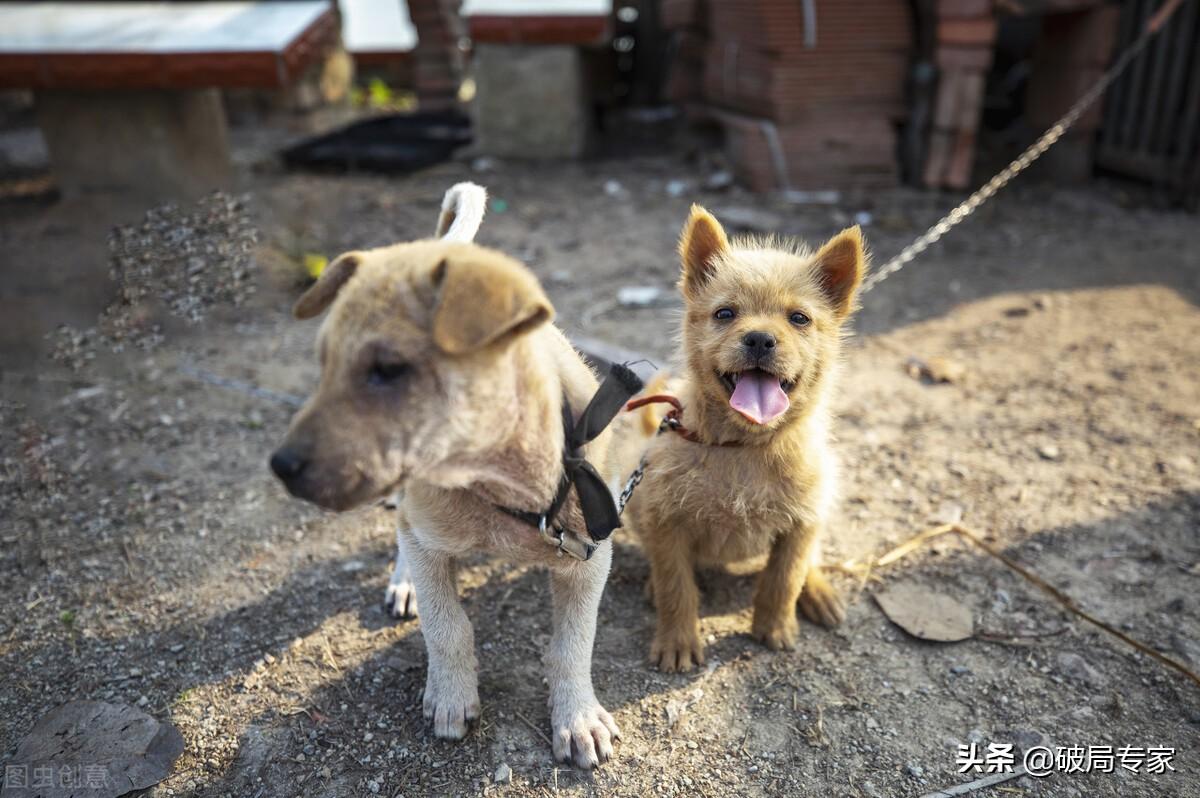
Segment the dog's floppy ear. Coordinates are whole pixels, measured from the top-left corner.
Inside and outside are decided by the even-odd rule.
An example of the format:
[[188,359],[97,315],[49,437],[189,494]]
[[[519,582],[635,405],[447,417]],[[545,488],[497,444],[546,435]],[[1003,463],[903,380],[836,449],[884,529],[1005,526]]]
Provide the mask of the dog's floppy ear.
[[713,272],[716,260],[728,250],[728,240],[724,230],[719,223],[709,212],[699,205],[693,205],[688,219],[682,231],[679,247],[683,271],[681,284],[686,294],[692,294],[705,284]]
[[434,343],[447,354],[461,355],[504,341],[531,330],[553,318],[553,308],[535,277],[521,264],[502,255],[473,247],[469,252],[453,253],[434,268],[433,281],[439,296],[432,327]]
[[821,247],[814,259],[822,291],[832,306],[839,320],[845,319],[855,307],[855,296],[863,276],[866,258],[861,230],[857,225],[842,231]]
[[301,320],[311,318],[321,313],[330,305],[346,282],[353,276],[361,261],[361,253],[351,252],[340,256],[325,268],[317,281],[298,299],[293,308],[294,317]]

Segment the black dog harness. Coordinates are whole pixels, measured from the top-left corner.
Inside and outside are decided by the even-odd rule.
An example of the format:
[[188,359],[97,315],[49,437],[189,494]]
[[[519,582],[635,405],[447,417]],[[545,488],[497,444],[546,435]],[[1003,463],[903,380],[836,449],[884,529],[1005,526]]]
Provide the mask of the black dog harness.
[[[520,510],[497,505],[497,509],[538,529],[543,539],[557,548],[560,556],[564,553],[583,561],[590,559],[600,543],[607,539],[615,529],[621,526],[620,509],[605,481],[592,465],[583,456],[582,448],[602,432],[630,398],[642,389],[642,381],[630,368],[619,364],[611,364],[608,373],[579,417],[575,418],[565,394],[562,406],[562,420],[564,432],[563,471],[556,494],[548,508],[541,512]],[[556,518],[573,488],[575,489],[586,528],[586,537],[555,522]]]

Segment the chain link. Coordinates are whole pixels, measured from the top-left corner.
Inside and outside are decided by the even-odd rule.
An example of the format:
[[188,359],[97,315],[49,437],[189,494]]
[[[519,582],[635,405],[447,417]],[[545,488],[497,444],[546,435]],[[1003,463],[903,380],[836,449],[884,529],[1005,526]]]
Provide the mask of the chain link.
[[646,459],[643,457],[638,466],[631,474],[620,494],[617,505],[618,513],[622,514],[627,504],[631,498],[636,488],[641,482],[643,478],[647,463]]
[[1161,30],[1161,26],[1148,26],[1139,37],[1117,60],[1092,88],[1076,101],[1070,109],[1032,145],[1006,167],[936,223],[897,255],[872,272],[863,282],[862,293],[866,293],[909,263],[953,228],[966,219],[1022,172],[1036,161],[1065,134],[1068,130],[1108,88],[1155,35]]

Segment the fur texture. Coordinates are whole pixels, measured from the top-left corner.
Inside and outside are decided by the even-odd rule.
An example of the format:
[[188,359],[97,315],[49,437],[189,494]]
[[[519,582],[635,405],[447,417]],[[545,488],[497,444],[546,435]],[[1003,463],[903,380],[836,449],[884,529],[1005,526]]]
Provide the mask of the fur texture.
[[[844,325],[855,308],[855,295],[866,265],[860,230],[845,230],[814,253],[802,245],[768,239],[729,240],[714,217],[695,206],[679,242],[682,267],[680,285],[685,301],[682,337],[683,375],[667,386],[683,401],[683,423],[700,438],[701,444],[667,433],[651,438],[645,451],[647,471],[626,512],[652,565],[649,592],[656,606],[657,627],[650,651],[651,661],[665,671],[687,670],[703,662],[695,569],[768,555],[754,597],[753,634],[773,649],[794,648],[798,636],[797,600],[808,618],[833,625],[844,616],[840,599],[816,567],[821,538],[836,495],[837,467],[829,443],[829,405],[837,371]],[[732,407],[736,384],[750,376],[787,397],[787,410],[763,423],[755,423]],[[643,415],[622,425],[620,435],[636,435],[658,426]],[[627,439],[618,444],[626,474],[635,465]]]

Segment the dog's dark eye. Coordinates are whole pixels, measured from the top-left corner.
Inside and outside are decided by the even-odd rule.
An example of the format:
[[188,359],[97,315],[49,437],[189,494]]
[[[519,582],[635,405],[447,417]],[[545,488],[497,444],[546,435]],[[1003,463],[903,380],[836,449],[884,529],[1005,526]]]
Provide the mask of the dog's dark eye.
[[812,320],[805,314],[799,311],[795,311],[790,314],[789,319],[790,323],[798,327],[803,327],[808,325]]
[[726,307],[721,307],[714,314],[714,319],[721,321],[725,321],[733,319],[736,315],[733,309]]
[[368,375],[368,381],[374,385],[390,385],[407,376],[412,369],[408,364],[396,362],[377,362],[371,366]]

